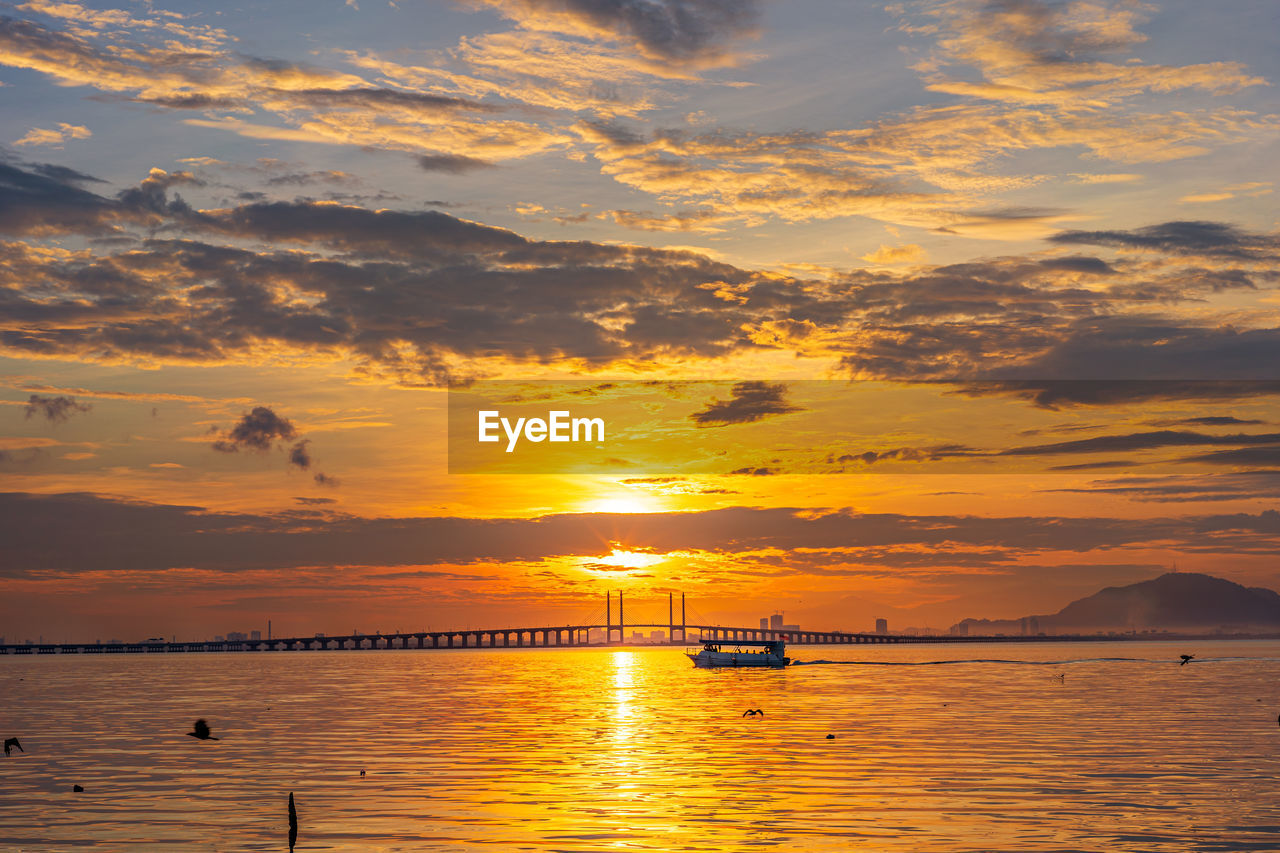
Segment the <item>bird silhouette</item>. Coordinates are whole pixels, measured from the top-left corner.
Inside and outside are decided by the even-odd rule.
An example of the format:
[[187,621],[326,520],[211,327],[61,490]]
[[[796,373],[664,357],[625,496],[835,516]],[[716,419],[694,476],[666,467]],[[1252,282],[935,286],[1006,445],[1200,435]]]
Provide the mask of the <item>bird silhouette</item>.
[[1192,655],[1184,654],[1180,656],[1181,660],[1180,666],[1185,666],[1189,662],[1196,656]]
[[759,716],[763,716],[764,714],[763,710],[759,709],[749,709],[743,713],[742,717],[761,715]]
[[189,736],[203,740],[219,740],[219,738],[211,736],[211,731],[207,723],[204,719],[197,719],[193,725],[193,731],[186,733]]
[[361,769],[359,774],[362,779],[366,776],[366,771],[363,769]]
[[826,734],[826,739],[834,739],[837,737],[833,734],[828,734],[827,736]]
[[20,751],[25,753],[25,748],[24,750],[16,737],[6,738],[3,746],[6,757],[10,755],[12,748],[16,747]]
[[78,784],[73,784],[73,792],[83,792],[84,788]]

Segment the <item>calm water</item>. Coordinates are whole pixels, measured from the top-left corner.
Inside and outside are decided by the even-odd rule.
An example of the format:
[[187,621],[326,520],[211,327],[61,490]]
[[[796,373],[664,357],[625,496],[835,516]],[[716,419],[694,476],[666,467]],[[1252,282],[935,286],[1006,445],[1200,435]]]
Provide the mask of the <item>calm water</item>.
[[[28,753],[0,759],[0,850],[223,851],[287,850],[287,793],[294,792],[301,824],[297,850],[358,851],[895,851],[1280,851],[1280,643],[1204,642],[792,648],[794,657],[814,663],[781,671],[694,670],[677,649],[348,652],[0,658],[0,735],[19,736]],[[184,736],[197,716],[210,721],[217,743]],[[1191,666],[1176,665],[1183,650],[1200,656]],[[762,708],[764,718],[741,718],[746,708]]]

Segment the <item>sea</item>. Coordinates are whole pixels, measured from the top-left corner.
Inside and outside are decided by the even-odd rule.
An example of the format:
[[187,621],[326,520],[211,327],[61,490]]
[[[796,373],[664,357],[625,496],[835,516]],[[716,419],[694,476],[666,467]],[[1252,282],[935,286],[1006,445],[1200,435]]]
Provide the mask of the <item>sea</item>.
[[[790,646],[796,664],[784,670],[696,670],[677,647],[0,656],[0,736],[17,737],[25,750],[0,759],[0,851],[288,851],[288,795],[296,801],[298,851],[911,851],[1280,851],[1280,642],[1199,641]],[[196,719],[205,719],[217,741],[187,737]]]

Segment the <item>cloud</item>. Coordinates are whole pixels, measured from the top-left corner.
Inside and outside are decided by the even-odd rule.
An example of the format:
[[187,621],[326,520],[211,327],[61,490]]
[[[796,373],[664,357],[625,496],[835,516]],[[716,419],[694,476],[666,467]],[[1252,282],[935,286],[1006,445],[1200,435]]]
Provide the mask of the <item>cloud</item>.
[[319,486],[336,487],[340,485],[340,479],[326,474],[322,472],[317,472],[314,476],[314,482]]
[[304,439],[296,443],[291,447],[289,457],[289,464],[304,470],[310,468],[312,460],[308,450],[309,440]]
[[1054,489],[1050,491],[1096,495],[1114,495],[1145,502],[1170,503],[1216,502],[1261,499],[1272,501],[1280,498],[1280,474],[1273,472],[1228,473],[1197,477],[1130,477],[1092,481],[1087,488]]
[[25,406],[25,417],[29,419],[37,415],[43,416],[46,421],[54,424],[65,423],[73,414],[87,412],[92,409],[92,405],[76,402],[74,398],[62,396],[52,397],[31,394]]
[[725,53],[731,41],[752,33],[757,25],[758,7],[756,0],[478,0],[530,30],[549,30],[587,37],[627,40],[646,56],[684,63],[707,64],[726,61]]
[[[1146,432],[1101,436],[1057,443],[1011,448],[1001,451],[1000,455],[1013,456],[1069,454],[1156,449],[1156,448],[1215,445],[1280,445],[1280,433],[1215,435],[1190,431],[1168,430]],[[1270,448],[1273,454],[1277,448]]]
[[[156,29],[134,19],[120,20],[125,29],[109,31],[73,26],[61,32],[30,21],[0,18],[0,64],[46,74],[62,85],[83,86],[164,109],[233,111],[241,115],[185,119],[186,124],[227,130],[252,138],[271,138],[373,147],[419,153],[491,159],[528,156],[568,142],[570,137],[546,124],[498,117],[507,107],[455,95],[373,85],[358,75],[300,63],[242,55],[226,48],[233,40],[223,32],[210,30],[181,39],[148,39]],[[56,4],[41,4],[41,11],[56,11]]]
[[441,172],[452,174],[462,174],[480,169],[492,168],[494,164],[480,159],[459,155],[422,155],[417,158],[418,164],[423,170]]
[[1163,426],[1217,426],[1240,425],[1261,425],[1268,422],[1256,419],[1242,419],[1231,416],[1202,416],[1152,422],[1156,425]]
[[11,143],[16,146],[27,146],[32,145],[61,147],[62,143],[71,139],[89,139],[92,135],[91,131],[86,127],[64,123],[58,123],[58,130],[50,129],[32,128],[27,134]]
[[[271,515],[211,512],[200,507],[124,501],[86,494],[49,495],[0,493],[0,515],[10,521],[6,548],[0,551],[0,576],[17,577],[43,571],[159,571],[174,567],[230,572],[272,568],[360,566],[408,566],[541,561],[558,557],[599,557],[603,542],[623,542],[632,550],[732,555],[769,565],[765,551],[778,555],[769,573],[833,569],[833,563],[890,568],[915,564],[946,565],[951,553],[961,565],[996,566],[1037,555],[1085,553],[1131,547],[1181,548],[1209,555],[1273,554],[1280,538],[1280,513],[1275,511],[1163,518],[935,516],[745,508],[638,515],[578,514],[523,519],[442,517],[366,518],[335,512],[320,520],[312,510],[294,510]],[[75,538],[63,535],[70,526],[77,530]]]
[[[298,432],[290,421],[277,415],[272,409],[264,406],[258,406],[242,416],[233,428],[225,433],[212,446],[214,450],[227,453],[237,452],[241,449],[263,452],[270,450],[277,440],[285,441],[294,439]],[[302,457],[309,463],[305,448],[306,442],[300,443]],[[291,456],[291,464],[298,464]],[[298,453],[298,446],[293,450]]]
[[[1178,66],[1106,61],[1105,55],[1120,53],[1147,40],[1137,29],[1150,7],[1133,2],[1055,3],[1048,0],[963,0],[934,7],[926,11],[940,37],[931,58],[918,64],[929,90],[1001,103],[1049,105],[1062,108],[1107,108],[1140,93],[1197,89],[1224,95],[1268,82],[1247,72],[1241,62],[1215,62]],[[976,70],[981,80],[966,79],[953,73],[956,66]]]
[[876,251],[862,256],[862,260],[879,265],[890,265],[923,262],[926,258],[926,253],[922,247],[916,244],[908,244],[897,246],[882,245]]
[[[203,180],[191,173],[154,169],[140,184],[108,198],[86,190],[87,175],[0,163],[0,230],[23,235],[110,235],[113,241],[88,251],[0,241],[0,351],[20,357],[63,357],[107,362],[208,364],[271,360],[289,354],[325,361],[349,360],[359,375],[418,386],[481,374],[492,364],[563,362],[584,371],[639,359],[707,359],[774,351],[833,361],[858,378],[1037,381],[1095,379],[1272,380],[1280,330],[1266,326],[1268,315],[1244,307],[1221,319],[1196,305],[1214,292],[1259,290],[1270,281],[1272,263],[1248,258],[1186,258],[1175,251],[1154,260],[1064,255],[1001,257],[907,270],[850,270],[808,279],[785,273],[742,269],[693,251],[579,241],[541,241],[437,211],[384,210],[333,202],[258,202],[196,211],[171,192]],[[1033,392],[1061,393],[1061,385]]]
[[[1039,407],[1049,409],[1076,406],[1109,406],[1172,401],[1252,401],[1262,397],[1280,394],[1280,380],[1193,380],[1161,379],[1143,380],[1099,379],[1079,380],[1054,380],[1003,381],[999,380],[960,384],[956,392],[968,395],[992,394],[1017,396],[1030,401]],[[1216,425],[1216,418],[1208,417],[1163,422],[1157,425]],[[1256,421],[1236,421],[1232,423],[1261,423]]]
[[1050,238],[1053,242],[1068,244],[1089,244],[1131,249],[1145,249],[1184,255],[1194,255],[1253,261],[1258,260],[1275,260],[1280,257],[1280,238],[1275,235],[1252,234],[1226,223],[1202,221],[1171,221],[1130,230],[1092,231],[1068,231],[1056,234]]
[[770,416],[797,412],[803,409],[785,402],[787,387],[784,383],[770,383],[762,381],[744,381],[733,385],[730,398],[726,400],[713,399],[705,408],[690,415],[690,419],[699,427],[749,423],[755,422]]
[[967,446],[956,444],[947,444],[927,447],[901,447],[880,451],[866,451],[859,453],[848,453],[830,457],[827,461],[837,465],[857,462],[868,466],[882,461],[931,462],[948,458],[982,455],[982,451]]

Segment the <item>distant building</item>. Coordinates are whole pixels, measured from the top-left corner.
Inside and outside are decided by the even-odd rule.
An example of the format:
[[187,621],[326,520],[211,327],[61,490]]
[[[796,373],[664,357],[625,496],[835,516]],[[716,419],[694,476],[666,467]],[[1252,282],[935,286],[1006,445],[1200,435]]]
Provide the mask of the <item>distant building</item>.
[[768,617],[763,617],[759,620],[760,624],[760,628],[763,630],[767,630],[769,627],[769,621]]
[[259,641],[263,638],[260,630],[254,630],[250,632],[249,639],[253,641]]
[[248,636],[242,632],[228,632],[225,639],[229,642],[248,641]]
[[881,618],[877,618],[875,622],[875,633],[883,635],[888,633],[888,626],[887,619]]
[[588,642],[592,644],[601,644],[607,641],[606,633],[605,629],[599,628],[591,628],[588,632]]
[[774,630],[781,630],[784,628],[783,623],[783,613],[780,611],[773,614],[769,617],[769,629]]
[[650,638],[651,642],[661,644],[666,643],[667,639],[666,632],[661,630],[654,630],[650,632]]

